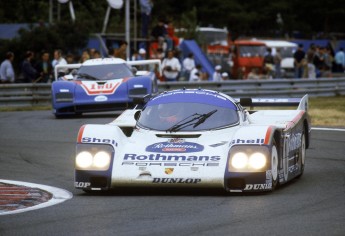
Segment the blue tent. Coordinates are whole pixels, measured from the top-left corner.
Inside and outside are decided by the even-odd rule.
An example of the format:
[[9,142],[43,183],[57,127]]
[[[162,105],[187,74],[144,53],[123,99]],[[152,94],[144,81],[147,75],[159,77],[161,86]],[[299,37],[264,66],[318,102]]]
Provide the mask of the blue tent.
[[195,41],[196,40],[183,40],[179,47],[180,47],[181,50],[185,59],[189,53],[193,53],[194,55],[194,59],[196,63],[196,64],[200,64],[205,72],[209,75],[209,80],[211,80],[214,72],[214,67],[207,57],[203,52],[199,46]]

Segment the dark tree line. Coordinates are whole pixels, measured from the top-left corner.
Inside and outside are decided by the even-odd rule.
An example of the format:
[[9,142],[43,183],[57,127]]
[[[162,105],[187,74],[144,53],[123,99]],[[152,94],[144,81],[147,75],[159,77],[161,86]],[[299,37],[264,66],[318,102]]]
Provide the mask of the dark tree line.
[[[333,0],[273,0],[187,0],[153,0],[154,6],[152,15],[153,20],[161,15],[173,17],[178,24],[184,24],[181,21],[183,13],[187,13],[196,7],[197,11],[197,21],[199,25],[204,26],[212,25],[216,27],[226,27],[232,32],[238,35],[246,35],[284,36],[284,34],[292,36],[294,32],[298,31],[306,37],[313,37],[323,34],[326,38],[333,33],[341,33],[345,32],[345,12],[345,1]],[[0,23],[33,23],[41,21],[48,22],[49,16],[49,0],[0,0]],[[77,20],[85,23],[91,31],[98,32],[101,30],[107,6],[106,0],[72,0],[74,5]],[[120,27],[124,22],[124,10],[114,10],[111,16],[111,22],[110,27]],[[62,20],[70,20],[68,4],[60,4],[60,15]],[[54,19],[58,18],[57,7],[57,0],[53,0],[54,6]],[[277,14],[281,15],[282,22],[277,24]],[[133,7],[134,0],[130,0]],[[140,21],[140,15],[138,11],[138,17]],[[277,35],[278,31],[281,35]]]

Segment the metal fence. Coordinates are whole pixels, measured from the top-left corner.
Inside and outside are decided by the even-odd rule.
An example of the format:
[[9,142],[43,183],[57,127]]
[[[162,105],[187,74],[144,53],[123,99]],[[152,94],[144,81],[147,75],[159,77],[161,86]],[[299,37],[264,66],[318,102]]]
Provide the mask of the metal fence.
[[[219,91],[235,97],[300,97],[307,93],[312,97],[325,97],[330,96],[345,95],[345,78],[322,78],[318,79],[287,79],[265,80],[234,80],[219,82],[212,82],[204,81],[191,83],[189,82],[161,82],[158,84],[160,92],[164,91],[185,88],[204,88]],[[51,84],[0,84],[0,107],[16,107],[39,106],[46,106],[51,104]]]

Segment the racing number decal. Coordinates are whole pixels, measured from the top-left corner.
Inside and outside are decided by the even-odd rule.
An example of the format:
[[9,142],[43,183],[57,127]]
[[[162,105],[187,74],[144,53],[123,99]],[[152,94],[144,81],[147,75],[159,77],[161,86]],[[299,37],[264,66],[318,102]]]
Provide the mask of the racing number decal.
[[121,83],[122,80],[118,82],[111,81],[113,82],[107,82],[106,84],[102,85],[95,83],[97,82],[92,82],[91,84],[84,81],[83,81],[81,85],[82,87],[88,95],[93,95],[102,94],[106,95],[109,94],[113,94],[118,87]]

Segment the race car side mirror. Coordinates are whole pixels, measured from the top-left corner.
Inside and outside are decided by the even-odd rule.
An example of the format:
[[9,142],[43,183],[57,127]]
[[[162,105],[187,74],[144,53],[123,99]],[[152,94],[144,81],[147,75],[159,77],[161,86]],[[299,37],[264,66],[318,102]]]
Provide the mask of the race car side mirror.
[[134,115],[134,119],[137,121],[138,121],[139,117],[140,119],[141,111],[136,111]]
[[132,67],[131,70],[134,75],[136,75],[136,74],[138,70],[136,67]]
[[71,71],[71,75],[76,76],[78,71],[79,70],[74,69]]

